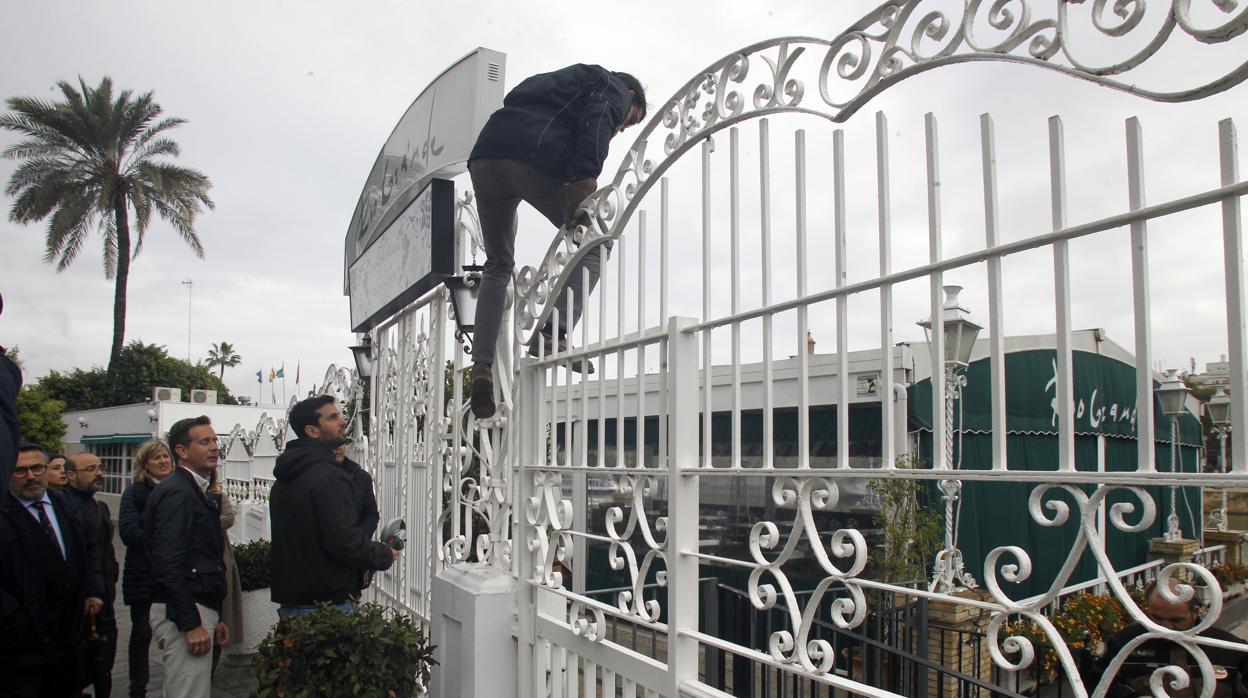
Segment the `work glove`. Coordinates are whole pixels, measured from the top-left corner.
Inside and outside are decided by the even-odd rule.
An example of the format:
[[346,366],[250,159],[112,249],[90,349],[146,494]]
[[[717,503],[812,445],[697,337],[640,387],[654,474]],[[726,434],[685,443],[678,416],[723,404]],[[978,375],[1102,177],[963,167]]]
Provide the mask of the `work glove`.
[[578,216],[576,211],[586,199],[598,189],[596,179],[588,178],[566,184],[564,190],[566,201],[564,224],[564,228],[572,228],[575,224],[588,225],[589,221],[585,214]]

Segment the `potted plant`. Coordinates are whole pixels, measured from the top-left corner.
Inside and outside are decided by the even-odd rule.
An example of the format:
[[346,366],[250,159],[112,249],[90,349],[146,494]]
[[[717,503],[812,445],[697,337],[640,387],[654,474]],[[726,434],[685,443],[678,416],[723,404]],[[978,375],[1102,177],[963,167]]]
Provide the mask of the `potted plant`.
[[253,668],[258,684],[256,695],[260,698],[308,696],[352,696],[360,698],[410,698],[424,694],[434,662],[432,646],[415,620],[392,609],[371,603],[362,605],[353,612],[344,612],[323,604],[316,612],[283,619],[261,643]]
[[1248,577],[1248,566],[1235,563],[1225,563],[1220,565],[1210,566],[1209,570],[1218,581],[1223,593],[1223,597],[1227,599],[1235,597],[1244,592],[1244,584]]
[[256,652],[261,641],[277,623],[277,604],[271,601],[270,593],[271,559],[271,543],[267,540],[257,540],[253,542],[233,545],[234,558],[239,571],[242,594],[243,622],[243,636],[238,644],[232,646],[232,651],[242,654]]

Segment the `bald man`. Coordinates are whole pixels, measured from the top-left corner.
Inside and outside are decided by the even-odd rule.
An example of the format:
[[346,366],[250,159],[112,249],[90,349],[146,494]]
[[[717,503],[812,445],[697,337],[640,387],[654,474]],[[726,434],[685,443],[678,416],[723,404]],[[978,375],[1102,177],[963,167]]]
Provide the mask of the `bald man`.
[[86,643],[88,654],[86,664],[89,673],[88,677],[97,698],[106,698],[110,695],[112,683],[111,674],[116,652],[117,630],[114,608],[119,568],[113,543],[114,526],[108,506],[94,496],[104,488],[105,476],[100,459],[92,453],[81,453],[68,457],[65,468],[69,486],[64,490],[72,499],[80,504],[89,534],[100,551],[100,571],[105,587],[102,609],[88,622],[88,634],[93,619],[95,641]]

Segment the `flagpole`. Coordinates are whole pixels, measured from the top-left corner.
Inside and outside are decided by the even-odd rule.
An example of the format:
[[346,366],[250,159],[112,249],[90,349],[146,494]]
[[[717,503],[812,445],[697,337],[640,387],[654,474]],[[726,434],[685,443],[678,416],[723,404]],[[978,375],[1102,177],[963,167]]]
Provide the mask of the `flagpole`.
[[284,366],[284,362],[283,362],[281,371],[282,375],[283,389],[283,405],[287,404],[287,395],[285,379]]

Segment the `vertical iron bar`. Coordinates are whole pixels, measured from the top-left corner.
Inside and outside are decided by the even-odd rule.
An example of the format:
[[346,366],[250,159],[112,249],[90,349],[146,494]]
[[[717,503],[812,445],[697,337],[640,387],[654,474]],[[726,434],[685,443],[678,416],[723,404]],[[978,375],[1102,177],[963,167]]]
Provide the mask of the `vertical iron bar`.
[[[739,133],[737,128],[733,127],[730,132],[730,236],[731,258],[731,311],[734,316],[740,311],[740,252],[739,247],[740,219],[740,186]],[[731,467],[738,468],[742,467],[741,398],[741,330],[739,321],[733,321],[732,326],[732,350],[731,354],[732,374],[732,402],[731,425],[732,434],[731,455]]]
[[[616,424],[616,467],[625,467],[624,451],[625,405],[624,396],[625,352],[621,349],[616,349],[617,363],[616,393],[617,397]],[[624,240],[620,238],[615,242],[618,247],[617,278],[618,301],[617,316],[617,337],[624,337],[625,299],[625,273],[626,269],[625,258]]]
[[[838,377],[837,408],[837,457],[836,468],[850,468],[849,449],[849,387],[848,296],[837,296],[836,301]],[[847,200],[845,194],[844,153],[844,130],[838,129],[833,134],[834,240],[836,287],[843,288],[847,280],[846,212]]]
[[[637,423],[635,432],[636,436],[636,467],[645,467],[645,406],[646,380],[645,359],[647,348],[646,344],[640,344],[636,347],[637,373]],[[645,332],[646,248],[646,211],[639,211],[638,251],[637,332],[639,337]]]
[[[993,255],[987,262],[989,311],[990,401],[992,440],[992,469],[997,470],[1008,470],[1008,463],[1005,371],[1004,322],[1002,276],[1002,258]],[[999,225],[994,125],[990,114],[984,113],[981,117],[981,145],[985,219],[985,247],[992,248],[1000,242]]]
[[[897,451],[894,435],[900,426],[895,423],[893,383],[893,328],[892,285],[885,285],[880,288],[880,326],[881,372],[879,381],[881,425],[881,442],[882,468],[894,469]],[[879,233],[879,269],[881,278],[891,273],[891,212],[889,170],[888,128],[886,117],[882,111],[876,113],[877,201],[877,213]],[[901,432],[905,434],[905,425],[900,425]]]
[[[702,238],[702,321],[708,321],[711,315],[711,193],[710,156],[714,149],[714,141],[708,137],[703,142],[701,150]],[[712,329],[705,329],[702,334],[703,365],[701,369],[703,392],[702,429],[703,440],[701,466],[707,468],[712,467],[713,445],[713,386]]]
[[[808,347],[808,307],[804,304],[797,307],[798,384],[798,468],[810,468],[809,406],[810,402],[809,375],[810,353]],[[804,298],[807,293],[807,221],[806,198],[806,146],[805,131],[798,129],[795,134],[796,261],[797,269],[797,298]]]
[[[946,469],[950,467],[943,456],[946,452],[945,393],[945,349],[942,293],[943,272],[935,271],[930,275],[930,304],[931,322],[930,353],[932,396],[932,416],[940,415],[940,420],[933,418],[932,441],[932,460],[934,469]],[[937,123],[933,113],[925,114],[925,132],[929,242],[929,261],[937,264],[943,257],[939,198],[940,186],[937,135]],[[936,427],[937,420],[941,426]]]
[[[770,226],[771,218],[769,136],[769,121],[765,118],[759,120],[760,154],[760,226],[761,302],[763,307],[771,305],[771,255]],[[771,312],[762,315],[763,353],[762,361],[763,373],[762,379],[763,405],[763,468],[774,468],[774,381],[772,319]]]
[[[1075,471],[1075,446],[1071,318],[1069,240],[1058,240],[1053,244],[1054,286],[1055,295],[1057,372],[1056,399],[1059,433],[1058,468],[1062,471]],[[1049,143],[1052,228],[1055,232],[1066,226],[1066,208],[1065,165],[1062,122],[1058,115],[1049,118]]]
[[[1151,332],[1151,308],[1148,271],[1147,221],[1140,219],[1130,223],[1131,241],[1137,399],[1136,403],[1137,467],[1140,472],[1155,472],[1153,392]],[[1129,202],[1130,210],[1135,211],[1145,206],[1142,143],[1142,135],[1138,118],[1132,117],[1126,120]]]
[[[1248,377],[1245,373],[1244,341],[1245,337],[1243,242],[1242,235],[1240,201],[1238,196],[1224,198],[1221,206],[1223,239],[1230,383],[1228,391],[1231,397],[1231,433],[1245,434],[1245,421],[1248,417]],[[1233,120],[1228,118],[1219,122],[1220,179],[1223,187],[1239,182],[1237,159],[1237,136]],[[1238,473],[1248,472],[1248,459],[1243,448],[1235,448],[1232,454],[1232,471]]]

